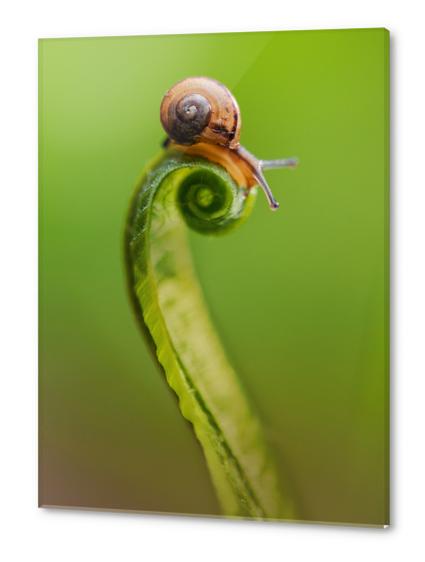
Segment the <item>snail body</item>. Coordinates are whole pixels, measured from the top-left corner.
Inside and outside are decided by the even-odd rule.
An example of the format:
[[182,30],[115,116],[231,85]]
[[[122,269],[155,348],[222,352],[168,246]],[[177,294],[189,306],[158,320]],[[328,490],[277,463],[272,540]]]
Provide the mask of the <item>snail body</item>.
[[228,88],[214,79],[205,77],[191,77],[178,82],[167,91],[162,100],[160,111],[161,123],[168,136],[166,144],[167,148],[206,158],[223,166],[240,186],[250,189],[259,184],[264,192],[272,209],[277,209],[279,205],[272,193],[262,171],[267,168],[294,167],[297,163],[296,159],[260,160],[240,145],[241,115],[237,101]]

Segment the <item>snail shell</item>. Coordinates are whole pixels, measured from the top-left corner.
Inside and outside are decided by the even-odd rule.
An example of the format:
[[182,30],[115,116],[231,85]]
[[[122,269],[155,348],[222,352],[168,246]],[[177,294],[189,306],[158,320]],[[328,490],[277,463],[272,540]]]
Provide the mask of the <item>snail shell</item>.
[[222,84],[215,80],[205,77],[190,77],[175,84],[165,95],[162,101],[160,111],[161,122],[170,139],[176,143],[184,145],[191,145],[202,142],[210,144],[215,144],[233,149],[239,147],[241,121],[240,112],[237,102],[229,90]]

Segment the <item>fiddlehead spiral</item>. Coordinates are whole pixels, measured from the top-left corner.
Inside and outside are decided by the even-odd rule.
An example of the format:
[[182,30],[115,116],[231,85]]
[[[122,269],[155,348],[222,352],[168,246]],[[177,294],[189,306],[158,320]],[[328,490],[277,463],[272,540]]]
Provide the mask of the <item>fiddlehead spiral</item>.
[[191,260],[185,224],[199,232],[209,234],[228,232],[248,216],[255,198],[255,191],[239,187],[224,168],[206,160],[166,151],[161,159],[148,169],[137,189],[129,214],[126,233],[126,257],[129,289],[138,319],[165,374],[168,383],[177,395],[181,412],[191,423],[204,452],[212,479],[224,514],[260,518],[293,518],[293,507],[288,495],[281,495],[276,473],[257,418],[252,412],[233,369],[229,363],[210,320]]

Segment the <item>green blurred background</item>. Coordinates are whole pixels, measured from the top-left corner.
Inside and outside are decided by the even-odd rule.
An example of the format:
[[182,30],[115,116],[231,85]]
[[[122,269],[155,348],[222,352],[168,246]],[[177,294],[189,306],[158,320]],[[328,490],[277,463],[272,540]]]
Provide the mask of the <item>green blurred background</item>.
[[127,297],[122,254],[122,234],[129,200],[142,167],[157,153],[164,136],[159,120],[159,104],[164,93],[174,82],[191,75],[208,75],[225,83],[237,97],[243,117],[242,143],[262,159],[298,155],[302,164],[296,171],[274,170],[266,174],[282,208],[272,214],[260,192],[252,217],[238,231],[217,239],[190,233],[196,264],[217,329],[246,389],[261,418],[278,463],[305,520],[382,524],[388,520],[388,32],[384,29],[40,40],[39,46],[40,240],[40,503],[44,505],[84,506],[132,510],[220,514],[200,447],[148,351],[137,326]]

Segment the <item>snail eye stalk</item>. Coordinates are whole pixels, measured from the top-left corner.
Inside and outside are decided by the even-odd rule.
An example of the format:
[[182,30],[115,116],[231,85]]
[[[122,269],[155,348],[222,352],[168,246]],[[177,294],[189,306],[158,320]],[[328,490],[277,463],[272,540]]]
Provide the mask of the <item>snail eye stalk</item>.
[[276,210],[280,207],[278,201],[275,199],[262,170],[268,169],[291,168],[295,168],[298,164],[298,158],[290,158],[270,160],[262,160],[258,159],[251,153],[240,145],[236,150],[239,155],[245,160],[252,170],[255,178],[265,194],[269,205],[272,210]]

